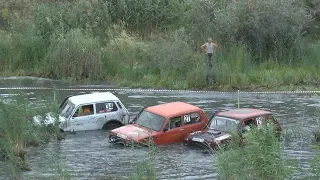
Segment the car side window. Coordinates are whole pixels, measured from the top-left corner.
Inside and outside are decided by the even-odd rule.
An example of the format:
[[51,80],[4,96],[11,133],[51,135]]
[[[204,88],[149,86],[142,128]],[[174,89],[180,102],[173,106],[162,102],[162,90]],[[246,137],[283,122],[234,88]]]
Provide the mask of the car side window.
[[242,133],[248,132],[250,129],[256,127],[256,123],[255,119],[248,119],[244,121],[242,127]]
[[101,113],[114,112],[118,110],[118,108],[114,102],[106,102],[104,103],[97,103],[96,106],[96,113],[99,113],[97,114]]
[[184,115],[184,125],[187,125],[201,122],[201,117],[199,113],[197,111],[196,113],[192,113]]
[[179,116],[177,117],[170,118],[164,129],[168,130],[176,128],[181,126],[181,117]]
[[90,105],[85,105],[79,106],[74,115],[72,116],[74,117],[85,116],[94,114],[94,111],[93,104],[88,104]]

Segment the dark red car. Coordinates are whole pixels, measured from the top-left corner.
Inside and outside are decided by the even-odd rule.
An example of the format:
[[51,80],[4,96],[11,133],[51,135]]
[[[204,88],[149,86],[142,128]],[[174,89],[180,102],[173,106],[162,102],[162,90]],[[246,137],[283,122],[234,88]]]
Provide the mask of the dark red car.
[[222,144],[230,140],[231,140],[231,135],[227,132],[235,132],[242,136],[253,127],[257,127],[263,124],[271,123],[276,125],[276,129],[278,133],[281,133],[281,127],[277,120],[273,116],[271,112],[263,110],[246,108],[238,109],[216,113],[210,120],[210,124],[205,130],[192,133],[184,139],[184,145],[195,146],[199,146],[212,149],[216,149]]
[[135,118],[131,124],[112,130],[109,135],[109,141],[112,143],[121,143],[126,145],[137,144],[148,144],[151,140],[155,145],[169,144],[181,142],[191,133],[197,131],[204,129],[208,121],[207,117],[204,113],[199,107],[189,104],[182,102],[172,102],[149,107],[142,110]]

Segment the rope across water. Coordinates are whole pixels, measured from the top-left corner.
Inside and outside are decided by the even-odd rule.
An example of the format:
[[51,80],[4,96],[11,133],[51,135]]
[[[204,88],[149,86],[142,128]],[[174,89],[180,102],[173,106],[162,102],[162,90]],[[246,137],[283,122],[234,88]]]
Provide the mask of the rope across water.
[[213,93],[217,94],[221,93],[226,94],[232,94],[236,93],[243,94],[315,94],[320,93],[320,90],[302,91],[220,91],[200,90],[178,90],[158,89],[140,89],[120,88],[57,88],[37,87],[2,87],[0,90],[45,90],[66,91],[119,91],[140,92],[171,92],[192,93]]

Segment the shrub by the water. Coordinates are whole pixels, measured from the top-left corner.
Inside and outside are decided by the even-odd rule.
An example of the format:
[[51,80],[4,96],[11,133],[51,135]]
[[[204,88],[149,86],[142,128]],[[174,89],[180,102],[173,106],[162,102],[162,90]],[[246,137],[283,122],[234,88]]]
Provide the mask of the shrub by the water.
[[72,30],[65,35],[55,36],[52,39],[50,47],[48,48],[48,52],[44,58],[43,71],[45,75],[54,78],[67,78],[72,77],[79,80],[88,78],[93,79],[100,79],[103,77],[102,64],[100,58],[100,46],[98,40],[90,36],[83,33],[80,30],[76,29]]
[[90,34],[95,37],[99,37],[102,41],[107,38],[107,31],[110,25],[111,25],[108,8],[108,1],[99,0],[91,1],[79,0],[81,1],[68,1],[48,3],[44,3],[44,2],[36,4],[33,10],[34,25],[36,30],[38,34],[45,39],[50,39],[52,35],[58,35],[67,33],[74,29],[79,29]]
[[43,118],[46,112],[50,111],[54,113],[57,112],[55,104],[46,103],[44,107],[39,106],[35,106],[26,101],[23,96],[19,96],[10,101],[6,101],[3,99],[0,100],[0,155],[2,159],[7,161],[9,166],[10,174],[15,177],[21,170],[29,169],[28,168],[25,162],[25,146],[37,146],[43,143],[48,141],[54,134],[59,136],[59,132],[56,126],[52,126],[51,130],[44,126],[35,126],[32,122],[32,116],[41,114]]
[[135,166],[133,174],[130,177],[131,180],[142,180],[140,179],[149,180],[155,180],[157,179],[156,175],[156,171],[154,165],[155,158],[156,152],[156,148],[154,144],[152,142],[152,138],[153,137],[149,136],[149,140],[147,144],[146,145],[148,146],[148,150],[147,155],[144,160],[140,162]]
[[[0,55],[2,75],[30,75],[62,79],[74,79],[79,80],[86,79],[113,80],[118,84],[136,87],[171,88],[175,89],[188,88],[253,89],[258,87],[271,88],[292,88],[319,85],[320,74],[318,70],[320,66],[318,49],[319,43],[313,39],[302,37],[303,32],[311,19],[309,12],[313,7],[314,2],[306,2],[308,6],[304,6],[300,1],[279,1],[269,0],[263,1],[253,0],[249,1],[243,0],[236,1],[220,0],[211,1],[199,0],[184,1],[176,0],[169,1],[129,0],[118,1],[112,0],[96,0],[82,1],[24,1],[20,4],[13,1],[0,3],[1,12],[0,33]],[[205,55],[198,52],[200,46],[208,37],[213,37],[219,44],[216,54],[216,62],[213,70],[206,70]],[[214,85],[208,85],[205,80],[207,74],[216,76]]]
[[[236,0],[238,1],[233,1],[225,7],[225,9],[221,10],[216,13],[216,19],[213,28],[215,28],[222,43],[233,44],[246,44],[255,57],[261,60],[265,60],[270,57],[277,58],[281,58],[285,57],[291,48],[294,48],[296,43],[299,43],[302,33],[303,27],[307,25],[311,21],[311,17],[301,1],[295,0],[296,1],[278,0],[263,0],[265,1],[257,0]],[[299,49],[295,49],[295,51],[299,51]]]
[[281,154],[281,148],[279,140],[275,135],[273,127],[264,127],[250,130],[246,137],[245,146],[232,146],[232,148],[218,152],[216,161],[217,163],[217,170],[219,179],[231,179],[235,180],[250,179],[276,179],[280,180],[289,178],[291,171],[288,166],[285,159]]

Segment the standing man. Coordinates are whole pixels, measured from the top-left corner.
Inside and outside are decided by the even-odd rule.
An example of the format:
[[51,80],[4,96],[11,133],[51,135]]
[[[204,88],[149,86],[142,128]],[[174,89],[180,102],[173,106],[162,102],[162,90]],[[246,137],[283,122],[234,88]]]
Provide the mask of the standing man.
[[206,52],[207,59],[206,57],[207,61],[207,70],[208,72],[206,78],[207,83],[209,83],[209,75],[211,69],[212,71],[212,63],[213,65],[212,60],[214,63],[214,55],[213,57],[214,50],[219,46],[215,43],[213,43],[211,38],[208,38],[208,42],[207,42],[200,47]]
[[211,38],[208,38],[208,42],[207,42],[200,47],[205,51],[207,56],[208,56],[207,59],[207,64],[211,69],[212,67],[212,58],[214,51],[214,49],[218,47],[218,45],[214,43],[213,43]]

